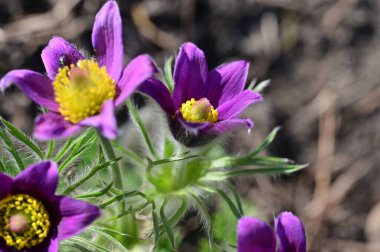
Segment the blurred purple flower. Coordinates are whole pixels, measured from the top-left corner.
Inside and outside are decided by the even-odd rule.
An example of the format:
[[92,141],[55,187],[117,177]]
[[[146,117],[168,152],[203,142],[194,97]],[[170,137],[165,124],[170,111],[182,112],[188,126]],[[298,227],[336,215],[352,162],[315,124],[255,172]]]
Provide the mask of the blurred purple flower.
[[[237,235],[238,243],[237,252],[275,252],[276,250],[276,237],[271,227],[266,223],[258,219],[249,217],[241,217],[238,224]],[[290,212],[283,212],[276,218],[275,227],[279,241],[279,245],[277,252],[306,252],[306,236],[303,224],[302,224],[301,220]]]
[[101,215],[98,207],[82,201],[63,196],[54,195],[58,182],[58,170],[55,163],[47,161],[29,166],[14,179],[0,172],[0,183],[1,187],[0,196],[0,252],[7,252],[19,251],[30,252],[58,252],[58,242],[62,240],[67,239],[79,233]]
[[146,81],[140,86],[139,90],[153,98],[167,114],[170,119],[170,127],[176,139],[188,146],[199,145],[225,132],[244,126],[249,128],[253,128],[253,122],[249,119],[239,119],[235,118],[248,106],[262,100],[261,95],[250,90],[243,91],[246,81],[249,67],[249,63],[242,61],[237,61],[230,63],[224,64],[210,71],[209,71],[204,53],[195,45],[191,43],[186,43],[181,46],[174,68],[174,82],[175,84],[172,96],[168,89],[161,81],[151,78]]
[[101,9],[96,16],[92,34],[92,43],[96,53],[96,59],[86,59],[79,50],[61,37],[53,37],[43,51],[41,56],[47,72],[48,77],[42,74],[28,70],[14,70],[8,73],[0,82],[0,90],[3,90],[13,83],[17,85],[30,99],[49,110],[47,114],[40,115],[36,120],[34,136],[42,141],[54,138],[64,138],[69,137],[78,132],[84,127],[91,126],[97,128],[103,136],[113,140],[117,135],[117,127],[114,112],[115,106],[122,104],[129,95],[146,79],[152,76],[156,69],[152,61],[148,55],[141,55],[133,59],[122,72],[123,62],[122,23],[118,6],[115,1],[108,1]]

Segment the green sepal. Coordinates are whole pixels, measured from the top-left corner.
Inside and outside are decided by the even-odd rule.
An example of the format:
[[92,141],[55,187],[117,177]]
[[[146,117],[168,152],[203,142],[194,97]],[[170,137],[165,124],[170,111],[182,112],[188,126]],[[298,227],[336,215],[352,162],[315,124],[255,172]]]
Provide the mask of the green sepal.
[[172,69],[173,55],[166,60],[164,67],[164,82],[168,88],[171,94],[172,92],[173,94],[174,86],[174,82],[173,78]]

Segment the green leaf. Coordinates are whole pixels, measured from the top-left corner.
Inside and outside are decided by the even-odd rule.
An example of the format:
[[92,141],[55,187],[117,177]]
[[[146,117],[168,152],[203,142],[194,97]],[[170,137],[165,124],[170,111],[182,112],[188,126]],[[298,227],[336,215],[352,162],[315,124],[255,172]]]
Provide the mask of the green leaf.
[[9,133],[21,142],[27,146],[38,155],[38,156],[41,160],[44,159],[44,155],[42,151],[37,145],[36,143],[35,143],[26,135],[9,122],[4,119],[5,118],[0,117],[0,119],[3,124],[7,129]]
[[59,172],[61,173],[70,165],[75,161],[84,155],[82,154],[85,153],[90,147],[92,145],[96,142],[96,134],[94,134],[87,138],[83,138],[79,141],[73,146],[73,149],[69,156],[59,165]]
[[164,70],[164,82],[167,86],[171,94],[173,92],[174,88],[174,83],[172,71],[172,65],[173,57],[169,57],[166,61],[165,63]]
[[145,169],[146,164],[146,160],[144,159],[138,154],[132,150],[125,148],[122,146],[116,146],[115,148],[122,153],[126,155],[127,159],[137,166],[144,167]]
[[136,124],[140,130],[144,139],[148,149],[150,153],[154,158],[158,159],[158,156],[153,146],[151,141],[147,130],[135,107],[130,99],[129,98],[126,102],[130,115],[132,119]]
[[48,144],[48,149],[45,156],[45,159],[50,159],[52,155],[54,150],[55,142],[54,140],[50,140]]
[[125,211],[124,211],[120,213],[116,216],[109,219],[107,220],[110,221],[116,220],[125,216],[136,212],[139,211],[143,210],[145,207],[151,204],[151,202],[145,202],[145,203],[138,207],[136,208],[138,209],[132,209]]
[[163,223],[164,227],[169,239],[171,245],[173,249],[175,249],[175,245],[174,236],[171,226],[165,214],[165,207],[168,202],[168,200],[166,197],[160,209],[160,216]]
[[155,161],[147,160],[150,161],[152,166],[154,166],[162,164],[174,162],[181,161],[188,159],[197,158],[201,158],[201,156],[199,155],[187,155],[191,152],[187,151],[179,155],[168,158],[157,160]]
[[160,234],[160,227],[157,214],[156,211],[156,207],[154,202],[152,200],[152,215],[154,231],[154,247],[155,249],[157,245],[159,240]]
[[188,203],[186,198],[181,198],[182,202],[181,206],[178,209],[173,216],[170,217],[169,221],[168,221],[171,226],[177,225],[186,212],[188,207]]
[[242,217],[243,215],[243,214],[239,209],[224,191],[220,189],[216,188],[216,192],[225,200],[232,212],[235,216],[238,219]]
[[239,207],[235,205],[235,204],[226,193],[222,190],[213,186],[202,185],[198,185],[200,188],[208,192],[213,193],[218,193],[225,201],[236,218],[238,219],[243,216],[243,214]]
[[69,194],[85,182],[91,178],[101,170],[111,166],[113,163],[117,162],[122,158],[120,157],[113,160],[112,160],[96,166],[85,176],[73,184],[68,187],[63,193],[64,195],[68,195]]
[[277,166],[261,168],[251,169],[245,169],[229,171],[225,172],[221,172],[221,176],[225,178],[229,178],[233,177],[250,175],[259,174],[287,174],[295,172],[300,170],[308,166],[309,165],[285,165],[283,166]]
[[266,87],[268,87],[271,81],[272,80],[265,80],[259,83],[255,86],[253,87],[252,91],[260,93],[263,92]]
[[5,167],[0,159],[0,172],[5,172],[6,171]]
[[115,230],[101,227],[94,226],[90,226],[89,229],[94,230],[94,229],[100,231],[104,233],[108,233],[110,235],[117,235],[121,236],[130,237],[136,238],[136,236],[123,233],[116,231]]
[[94,251],[99,251],[108,252],[112,252],[112,251],[105,248],[96,244],[81,237],[77,236],[69,239],[71,241],[80,245],[84,247],[90,247],[96,250],[91,250]]
[[[73,248],[77,250],[77,251],[84,252],[92,252],[92,251],[81,245],[77,244],[72,241],[68,240],[67,240],[60,242],[60,246],[62,245],[65,246],[70,247],[70,250],[65,250],[64,248],[62,252],[72,252],[71,248]],[[59,251],[61,251],[61,246],[59,249]]]
[[104,195],[109,192],[109,191],[111,188],[113,184],[113,182],[112,180],[109,184],[100,190],[95,192],[91,192],[91,193],[79,195],[75,196],[75,198],[81,199],[86,198],[99,197]]
[[105,208],[117,203],[121,201],[125,198],[133,197],[139,195],[139,191],[135,190],[132,191],[123,193],[123,194],[115,196],[108,200],[104,202],[99,204],[98,206],[101,208]]
[[280,127],[276,127],[270,132],[262,144],[253,151],[250,155],[251,156],[255,156],[260,153],[270,145],[268,144],[271,144],[275,138],[277,134],[280,129]]
[[110,235],[109,231],[113,231],[112,230],[104,228],[99,228],[91,226],[86,229],[93,232],[94,232],[101,236],[105,237],[108,240],[106,241],[110,241],[120,249],[122,250],[120,251],[125,251],[127,252],[128,250],[125,246],[111,235]]
[[232,193],[235,199],[236,204],[238,208],[238,209],[242,216],[244,215],[244,213],[242,205],[239,194],[238,193],[236,190],[236,188],[228,182],[225,183],[229,189]]
[[19,169],[21,171],[25,169],[25,167],[20,157],[16,148],[1,125],[0,126],[0,139],[1,137],[3,141],[6,146],[5,147],[10,153],[13,157],[16,162]]
[[77,151],[82,145],[83,144],[87,143],[89,139],[92,140],[97,137],[96,136],[96,131],[91,128],[90,128],[85,131],[78,137],[67,140],[59,152],[55,155],[54,160],[54,161],[58,163],[62,158],[66,156],[69,151],[73,152],[77,152]]

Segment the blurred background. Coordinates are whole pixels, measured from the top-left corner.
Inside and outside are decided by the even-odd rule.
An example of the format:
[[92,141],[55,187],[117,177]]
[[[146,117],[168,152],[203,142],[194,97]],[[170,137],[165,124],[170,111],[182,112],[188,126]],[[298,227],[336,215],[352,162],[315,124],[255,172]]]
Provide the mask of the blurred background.
[[[252,79],[262,80],[271,79],[271,84],[264,92],[265,102],[248,109],[245,114],[255,120],[255,128],[249,136],[245,130],[236,132],[229,138],[233,143],[228,148],[230,153],[246,153],[261,142],[274,126],[283,127],[268,154],[291,158],[298,163],[310,163],[309,167],[300,172],[287,176],[242,178],[235,182],[240,194],[260,213],[261,217],[271,222],[274,216],[285,210],[290,210],[302,218],[306,227],[309,251],[380,251],[380,108],[380,0],[374,0],[144,0],[138,1],[118,0],[122,16],[126,62],[140,53],[149,53],[155,58],[159,66],[169,57],[178,51],[179,46],[186,41],[193,41],[205,52],[210,69],[220,64],[237,59],[244,59],[251,62],[248,85]],[[0,78],[11,69],[24,68],[45,72],[40,56],[41,51],[53,35],[62,36],[91,55],[91,32],[95,14],[105,1],[87,0],[0,0]],[[16,88],[12,86],[4,95],[0,95],[0,114],[28,133],[32,132],[34,119],[39,109]],[[183,223],[184,240],[179,251],[197,251],[197,241],[202,231],[201,223],[189,220]]]

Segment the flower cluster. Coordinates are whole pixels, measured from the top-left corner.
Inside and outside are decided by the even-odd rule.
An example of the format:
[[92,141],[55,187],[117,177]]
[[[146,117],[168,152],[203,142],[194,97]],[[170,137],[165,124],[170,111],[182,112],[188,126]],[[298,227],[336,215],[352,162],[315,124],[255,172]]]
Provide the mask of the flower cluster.
[[[253,129],[253,121],[247,118],[238,117],[249,106],[263,100],[261,93],[245,88],[250,63],[241,60],[221,65],[209,71],[205,55],[195,44],[188,42],[181,46],[174,65],[174,73],[164,76],[165,82],[158,78],[159,71],[151,57],[145,54],[137,56],[123,69],[123,56],[122,23],[119,8],[115,0],[108,0],[96,15],[92,33],[92,43],[96,56],[89,57],[63,38],[54,36],[43,50],[41,55],[47,75],[30,70],[22,69],[10,71],[0,81],[0,90],[4,90],[14,83],[33,101],[44,108],[44,113],[36,116],[33,138],[43,141],[49,140],[46,150],[0,116],[0,138],[12,158],[0,157],[0,252],[57,252],[60,241],[70,239],[62,244],[86,251],[88,247],[97,251],[108,251],[104,237],[123,249],[131,248],[142,239],[137,233],[137,226],[153,227],[146,239],[153,242],[148,250],[143,243],[142,248],[133,251],[150,251],[157,247],[161,234],[166,233],[172,249],[176,249],[174,235],[172,230],[190,207],[198,210],[208,223],[212,221],[207,206],[207,194],[217,193],[226,201],[238,221],[238,252],[276,252],[276,237],[270,226],[260,220],[244,216],[238,195],[229,183],[229,179],[237,176],[260,173],[273,174],[294,172],[305,166],[298,166],[283,158],[257,156],[274,139],[277,129],[270,134],[261,146],[245,156],[227,156],[220,150],[212,152],[211,148],[192,148],[207,145],[212,146],[212,140],[226,133],[239,128]],[[164,140],[156,144],[161,152],[155,150],[146,128],[129,98],[136,90],[156,102],[164,113],[170,131],[164,133]],[[140,131],[150,154],[137,153],[118,144],[119,156],[115,154],[116,141],[110,141],[120,136],[115,115],[116,108],[126,103],[129,111]],[[301,221],[290,213],[284,211],[276,220],[276,231],[280,242],[277,252],[306,252],[305,232]],[[100,208],[111,219],[105,224],[88,229],[95,234],[94,242],[76,236],[100,216]],[[132,174],[134,169],[120,169],[119,165],[132,164],[146,168],[143,173]],[[15,138],[32,152],[19,153],[8,134]],[[137,215],[150,213],[147,225],[133,223]],[[85,189],[86,193],[68,197],[86,183],[93,183]],[[142,182],[138,185],[133,182],[126,184],[126,179],[138,177]],[[225,192],[228,188],[233,192],[234,200]],[[62,190],[56,195],[58,181]],[[130,227],[135,235],[127,234]],[[54,140],[68,140],[62,144]],[[83,172],[76,171],[81,168],[88,168]],[[77,199],[90,199],[91,203]],[[126,192],[133,184],[134,190]]]

